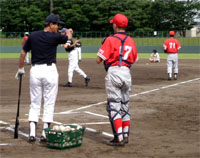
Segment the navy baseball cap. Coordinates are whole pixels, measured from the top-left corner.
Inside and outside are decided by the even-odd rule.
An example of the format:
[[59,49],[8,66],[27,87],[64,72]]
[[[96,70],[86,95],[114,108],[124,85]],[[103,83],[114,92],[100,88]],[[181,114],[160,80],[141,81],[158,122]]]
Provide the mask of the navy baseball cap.
[[64,22],[62,21],[60,21],[59,15],[55,14],[50,14],[52,15],[47,16],[45,20],[45,22],[50,23],[64,24]]

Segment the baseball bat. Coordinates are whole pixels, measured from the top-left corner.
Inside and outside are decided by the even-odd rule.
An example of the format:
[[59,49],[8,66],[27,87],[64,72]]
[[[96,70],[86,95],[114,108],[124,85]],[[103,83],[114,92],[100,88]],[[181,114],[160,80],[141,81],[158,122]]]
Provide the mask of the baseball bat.
[[19,120],[19,114],[20,104],[21,90],[22,76],[20,73],[19,87],[18,100],[17,112],[16,117],[15,127],[14,134],[14,138],[17,139],[18,138],[18,134]]

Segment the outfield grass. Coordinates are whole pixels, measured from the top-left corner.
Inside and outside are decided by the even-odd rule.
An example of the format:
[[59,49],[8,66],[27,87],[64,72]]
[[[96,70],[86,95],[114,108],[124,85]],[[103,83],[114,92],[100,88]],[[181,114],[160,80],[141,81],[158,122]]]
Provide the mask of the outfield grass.
[[[164,41],[168,38],[134,38],[133,36],[134,42],[135,40],[136,45],[141,46],[154,46],[163,45]],[[22,46],[23,39],[21,38],[1,38],[0,41],[1,46]],[[100,46],[103,38],[82,38],[81,41],[84,46]],[[175,38],[178,39],[182,46],[184,45],[187,46],[196,45],[200,45],[200,38]]]
[[[179,59],[200,59],[200,53],[182,53],[184,54],[179,53]],[[0,53],[0,58],[12,58],[14,59],[19,58],[20,54],[21,53]],[[95,58],[97,57],[97,53],[82,53],[82,58]],[[150,57],[151,53],[138,53],[139,58],[142,59],[148,59]],[[58,53],[57,56],[57,58],[66,58],[68,57],[68,53]],[[160,55],[161,59],[165,59],[167,58],[167,54],[163,53],[160,53]],[[31,57],[31,53],[29,56]]]

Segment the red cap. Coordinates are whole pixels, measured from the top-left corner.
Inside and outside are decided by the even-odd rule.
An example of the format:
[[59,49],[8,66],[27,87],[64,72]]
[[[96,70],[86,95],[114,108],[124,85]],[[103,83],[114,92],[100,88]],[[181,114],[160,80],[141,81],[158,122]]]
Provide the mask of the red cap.
[[124,27],[124,28],[128,26],[128,19],[125,15],[121,14],[116,14],[112,20],[110,20],[110,23],[114,23],[118,26],[120,27]]
[[28,38],[28,36],[24,36],[24,40],[27,40]]
[[170,31],[169,34],[170,35],[174,36],[175,34],[175,32],[174,31]]

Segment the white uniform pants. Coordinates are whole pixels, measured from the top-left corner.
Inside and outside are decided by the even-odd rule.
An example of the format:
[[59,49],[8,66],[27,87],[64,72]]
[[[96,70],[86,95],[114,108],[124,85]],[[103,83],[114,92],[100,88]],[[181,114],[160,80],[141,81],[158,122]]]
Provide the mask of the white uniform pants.
[[47,64],[41,64],[43,65],[38,65],[32,66],[31,70],[30,71],[30,93],[31,101],[29,115],[29,121],[38,122],[39,120],[42,99],[44,100],[43,115],[43,122],[49,122],[47,123],[53,122],[53,118],[54,108],[56,100],[58,89],[58,79],[59,77],[55,63],[50,66],[47,66]]
[[[132,81],[131,78],[130,70],[128,67],[124,66],[118,67],[120,66],[111,66],[108,70],[107,74],[105,78],[106,91],[108,99],[114,100],[116,102],[111,102],[109,107],[119,112],[114,119],[115,120],[121,118],[125,114],[124,119],[123,117],[122,121],[130,121],[130,115],[127,115],[127,113],[125,113],[129,111],[129,94],[131,90]],[[111,118],[113,118],[113,117],[116,113],[117,112],[113,111],[111,113]],[[120,103],[122,102],[127,102],[124,104]]]
[[71,82],[72,84],[73,72],[75,71],[80,75],[84,77],[85,78],[88,76],[79,68],[78,61],[78,51],[76,47],[75,49],[70,52],[68,56],[69,63],[68,72],[68,82]]
[[167,62],[167,73],[171,73],[170,74],[173,72],[172,68],[173,70],[174,68],[174,73],[178,73],[178,54],[176,53],[168,53]]

